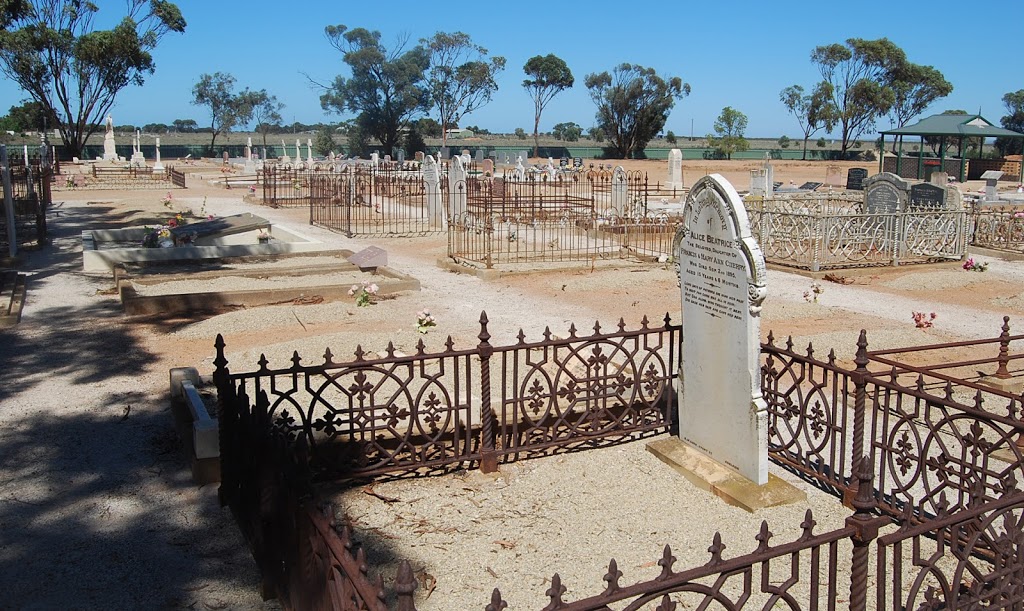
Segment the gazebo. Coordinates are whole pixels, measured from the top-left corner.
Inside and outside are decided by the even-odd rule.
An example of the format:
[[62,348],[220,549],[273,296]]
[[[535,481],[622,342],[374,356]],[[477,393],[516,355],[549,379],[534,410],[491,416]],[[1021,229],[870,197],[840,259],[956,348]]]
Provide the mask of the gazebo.
[[[967,160],[964,155],[965,140],[969,138],[981,138],[983,143],[985,138],[1004,137],[1024,139],[1024,134],[997,126],[979,115],[940,114],[925,118],[913,125],[893,130],[880,132],[882,154],[880,158],[879,171],[884,171],[885,135],[891,135],[899,139],[899,145],[896,161],[896,174],[900,174],[903,163],[903,136],[909,135],[921,137],[921,147],[916,161],[917,165],[916,177],[924,177],[923,167],[926,163],[923,154],[925,137],[938,137],[940,141],[938,166],[946,169],[946,138],[957,138],[960,154],[958,176],[961,182],[965,180],[967,172]],[[1019,179],[1024,183],[1024,162],[1020,162],[1018,171]],[[978,154],[980,160],[981,147],[979,147]]]

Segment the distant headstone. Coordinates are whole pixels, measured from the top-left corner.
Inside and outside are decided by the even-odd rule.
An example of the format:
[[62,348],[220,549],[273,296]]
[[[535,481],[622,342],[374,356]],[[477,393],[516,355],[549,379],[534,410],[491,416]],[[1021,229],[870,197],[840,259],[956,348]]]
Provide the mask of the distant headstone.
[[450,218],[455,219],[459,219],[463,217],[467,211],[467,176],[465,159],[469,155],[461,155],[452,158],[448,175],[450,210]]
[[482,162],[484,159],[484,151],[481,149],[477,149],[475,153],[473,158],[475,162]]
[[749,195],[756,197],[765,197],[774,189],[769,181],[765,169],[754,169],[750,171],[750,180]]
[[384,155],[383,161],[386,163],[390,163],[392,160],[391,155]]
[[864,182],[868,175],[868,170],[864,168],[850,168],[847,173],[846,190],[864,190]]
[[770,161],[770,155],[767,151],[765,154],[765,161],[763,167],[766,178],[766,183],[768,187],[768,194],[771,194],[777,186],[774,180],[774,168]]
[[485,176],[493,176],[494,170],[494,161],[489,158],[482,160],[482,171]]
[[222,154],[222,162],[225,164],[229,163],[229,155],[228,151],[224,150]]
[[573,160],[573,168],[578,170],[583,168],[583,159],[580,157],[574,157]]
[[628,194],[628,184],[625,169],[621,166],[616,166],[613,171],[611,186],[611,207],[623,213],[629,210],[630,204]]
[[679,436],[686,443],[760,485],[768,482],[768,412],[761,392],[760,373],[760,313],[767,290],[765,261],[760,248],[751,233],[744,205],[736,190],[721,175],[713,174],[696,181],[686,199],[681,226],[675,240],[680,268],[683,337],[679,399]]
[[388,262],[388,255],[386,251],[376,246],[370,246],[355,253],[348,258],[349,262],[364,271],[370,269],[387,266]]
[[370,159],[373,167],[375,168],[378,166],[379,162],[379,155],[376,151],[372,153],[371,152]]
[[946,209],[957,211],[963,209],[963,195],[957,186],[950,185],[945,187],[946,193],[945,195]]
[[425,157],[425,153],[421,151],[417,151],[414,156],[415,160],[419,162],[423,162]]
[[999,179],[1003,174],[1003,172],[998,170],[989,170],[982,173],[981,178],[986,181],[984,201],[998,201],[999,199],[997,189],[997,184]]
[[835,187],[842,186],[842,170],[840,166],[836,165],[829,165],[826,169],[825,185]]
[[469,150],[467,149],[463,149],[460,154],[461,156],[466,157],[471,157],[471,154]]
[[569,159],[566,157],[561,157],[559,160],[559,168],[562,169],[567,169],[569,166]]
[[450,155],[450,151],[449,147],[445,146],[440,148],[439,153],[439,158],[443,160],[447,160]]
[[529,163],[530,153],[527,151],[523,150],[518,153],[518,157],[520,157],[525,165]]
[[440,186],[440,169],[432,156],[426,155],[423,161],[422,168],[425,190],[427,212],[431,225],[447,229],[447,219],[442,201]]
[[908,211],[923,210],[938,210],[945,209],[946,188],[937,185],[926,183],[921,183],[910,186]]
[[500,200],[504,199],[505,195],[505,178],[495,178],[492,184],[492,197],[495,199]]
[[931,174],[929,181],[931,184],[938,185],[944,187],[948,185],[949,181],[948,173],[941,171],[936,171]]
[[666,181],[665,188],[671,190],[679,190],[683,188],[682,159],[681,149],[674,148],[670,150],[668,158],[668,176]]
[[399,149],[397,153],[397,160],[400,164],[405,162],[405,150],[403,149]]
[[823,183],[810,181],[804,183],[797,188],[801,190],[814,191],[820,187],[821,187]]
[[864,181],[865,200],[865,209],[868,214],[890,214],[904,211],[907,206],[909,191],[909,184],[894,173],[882,172]]

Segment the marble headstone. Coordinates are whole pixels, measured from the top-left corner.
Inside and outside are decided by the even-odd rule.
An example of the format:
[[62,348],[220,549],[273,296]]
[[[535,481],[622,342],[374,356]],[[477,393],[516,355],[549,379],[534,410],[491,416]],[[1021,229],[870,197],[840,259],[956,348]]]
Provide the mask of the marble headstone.
[[447,220],[442,202],[440,183],[440,168],[432,156],[428,155],[424,158],[422,165],[422,170],[425,187],[425,191],[427,206],[427,212],[430,222],[435,225],[443,228],[447,228]]
[[908,202],[910,190],[909,184],[897,175],[893,173],[883,172],[875,175],[864,181],[865,200],[865,211],[869,214],[889,214],[906,211]]
[[760,381],[760,313],[766,293],[766,271],[764,257],[750,230],[748,218],[742,200],[731,184],[721,175],[713,174],[702,178],[693,185],[684,203],[683,222],[675,237],[675,251],[679,261],[682,310],[682,339],[679,402],[679,435],[683,441],[718,462],[728,466],[758,485],[768,482],[768,416]]
[[840,166],[836,165],[829,165],[826,169],[826,174],[824,184],[828,186],[837,187],[843,185],[842,178],[842,170]]
[[668,176],[666,181],[665,188],[671,190],[678,190],[683,188],[682,157],[681,150],[677,148],[673,148],[669,153],[668,164]]
[[629,207],[628,187],[628,183],[625,171],[622,166],[616,166],[613,171],[611,187],[611,207],[619,211],[625,213]]
[[452,158],[448,174],[449,188],[450,213],[449,217],[453,219],[460,219],[465,215],[467,206],[467,176],[466,165],[464,161],[465,156],[459,155]]

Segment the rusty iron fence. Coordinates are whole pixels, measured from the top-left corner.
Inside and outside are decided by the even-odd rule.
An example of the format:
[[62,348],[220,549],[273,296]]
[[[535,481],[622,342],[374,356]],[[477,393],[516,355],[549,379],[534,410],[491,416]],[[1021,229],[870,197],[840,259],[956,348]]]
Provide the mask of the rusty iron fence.
[[[853,369],[840,366],[833,351],[820,360],[812,347],[796,352],[791,339],[779,346],[772,335],[762,346],[761,385],[769,413],[769,454],[773,460],[842,498],[856,510],[844,528],[817,535],[809,514],[802,537],[774,547],[766,524],[752,553],[726,560],[716,537],[708,564],[676,572],[670,548],[666,548],[659,577],[624,587],[613,560],[601,594],[567,603],[557,574],[548,593],[551,609],[607,609],[610,602],[626,601],[625,609],[670,608],[681,600],[700,606],[714,600],[729,608],[771,608],[780,600],[793,609],[839,608],[837,593],[849,594],[849,609],[866,609],[870,596],[880,607],[909,608],[937,601],[949,608],[968,608],[978,600],[999,608],[1020,608],[1024,556],[1020,552],[1024,470],[1020,397],[991,392],[1005,402],[983,410],[986,400],[964,401],[962,396],[983,393],[975,382],[925,368],[890,364],[892,351],[869,351],[866,333],[860,333]],[[222,460],[226,502],[254,502],[261,495],[238,496],[238,481],[268,479],[252,464],[258,454],[241,445],[243,423],[262,423],[254,430],[273,431],[293,449],[289,464],[307,465],[306,480],[322,481],[387,474],[432,474],[466,464],[493,471],[497,463],[671,430],[674,413],[673,379],[679,363],[679,327],[669,323],[627,331],[622,322],[608,334],[595,325],[593,334],[557,339],[546,332],[543,341],[493,347],[484,315],[476,348],[457,351],[449,340],[444,352],[400,357],[390,347],[382,357],[370,358],[357,348],[355,361],[337,364],[328,349],[321,365],[303,366],[297,353],[290,368],[275,370],[262,358],[257,372],[230,373],[218,338],[215,378],[221,403]],[[1019,357],[1006,319],[1000,337],[976,344],[991,355],[972,363],[999,371]],[[891,590],[884,585],[891,565],[902,571]],[[488,609],[501,610],[507,602],[496,589]],[[871,549],[877,555],[877,574],[869,580]],[[919,552],[927,540],[936,548],[928,556]],[[926,381],[927,376],[946,375],[941,385]],[[894,523],[898,529],[879,537],[880,529]]]
[[112,166],[108,167],[92,164],[87,173],[70,173],[61,175],[60,180],[54,183],[55,188],[59,190],[103,190],[108,189],[131,190],[178,188],[186,188],[186,178],[183,172],[170,165],[160,172],[148,166]]
[[[427,353],[421,341],[414,355],[398,356],[390,346],[384,355],[370,359],[359,347],[351,361],[337,363],[329,349],[320,364],[306,366],[296,354],[290,368],[273,369],[262,359],[256,371],[234,374],[220,367],[217,374],[241,396],[267,395],[269,415],[286,431],[308,444],[311,464],[319,480],[336,480],[405,472],[443,472],[451,466],[477,465],[492,472],[498,463],[572,447],[582,441],[597,444],[663,432],[671,419],[675,396],[672,388],[679,328],[667,319],[653,327],[645,317],[639,329],[627,330],[623,321],[607,333],[596,324],[592,334],[578,334],[574,326],[562,340],[546,332],[542,340],[529,342],[521,331],[519,343],[507,346],[492,346],[485,313],[480,319],[479,345],[456,351],[450,340],[443,353]],[[218,359],[223,359],[223,342],[218,342]]]
[[[43,246],[48,233],[46,214],[52,203],[51,185],[53,178],[53,171],[49,166],[30,165],[26,167],[23,163],[19,165],[4,166],[1,171],[5,174],[4,179],[3,192],[8,190],[13,205],[9,215],[5,207],[6,192],[2,194],[5,199],[0,199],[0,252],[6,253],[10,251],[12,233],[14,248],[33,244]],[[13,227],[7,226],[13,219]]]
[[[365,554],[355,541],[349,527],[336,528],[332,506],[318,502],[305,461],[305,446],[293,444],[289,433],[273,423],[267,411],[266,392],[261,392],[250,411],[248,397],[233,395],[235,388],[218,379],[218,387],[237,409],[221,413],[222,482],[219,491],[221,504],[229,506],[250,548],[261,574],[261,593],[264,599],[276,598],[288,610],[329,609],[378,611],[384,607],[387,595],[382,580],[373,581],[369,575]],[[417,585],[408,561],[403,561],[393,584],[400,611],[414,611],[412,596]]]

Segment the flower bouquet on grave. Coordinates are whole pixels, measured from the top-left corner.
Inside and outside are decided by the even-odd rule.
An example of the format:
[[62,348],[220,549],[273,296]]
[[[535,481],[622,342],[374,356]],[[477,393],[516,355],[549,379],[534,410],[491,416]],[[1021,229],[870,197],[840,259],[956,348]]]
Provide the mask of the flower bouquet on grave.
[[370,305],[374,296],[378,293],[379,289],[377,284],[367,281],[363,281],[358,285],[353,285],[348,292],[349,295],[355,297],[356,305],[362,307]]

